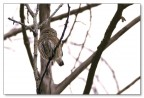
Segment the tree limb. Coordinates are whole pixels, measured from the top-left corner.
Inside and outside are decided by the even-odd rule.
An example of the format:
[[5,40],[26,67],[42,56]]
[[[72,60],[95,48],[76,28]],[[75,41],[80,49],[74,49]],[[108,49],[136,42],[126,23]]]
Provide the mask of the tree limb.
[[[72,15],[78,13],[82,13],[84,11],[89,9],[100,5],[101,4],[91,4],[87,5],[83,7],[82,7],[79,9],[80,8],[76,9],[70,11],[70,15]],[[63,13],[65,14],[62,14],[58,16],[52,18],[51,21],[52,22],[58,20],[60,20],[67,17],[67,13]]]
[[21,24],[21,25],[25,27],[25,30],[28,29],[32,31],[34,30],[30,27],[25,25],[24,23],[20,22],[17,21],[11,18],[7,18],[10,20],[14,22],[15,23]]
[[29,39],[28,38],[25,27],[26,27],[24,21],[24,17],[25,19],[24,14],[24,6],[22,3],[20,6],[20,12],[21,24],[23,24],[22,27],[22,31],[24,44],[26,48],[29,59],[32,66],[32,68],[34,68],[33,63],[33,59],[30,47]]
[[[89,9],[90,8],[91,8],[101,5],[99,4],[89,4],[89,5],[82,7],[81,7],[80,11],[78,7],[78,9],[75,9],[70,11],[70,15],[76,14],[78,11],[80,13]],[[13,28],[8,32],[5,34],[4,35],[4,40],[6,40],[8,38],[16,35],[22,31],[22,30],[21,26],[20,28]],[[57,20],[62,19],[67,17],[67,13],[64,13],[62,14],[51,18],[51,22],[53,22]],[[31,28],[33,28],[33,24],[28,26],[28,27],[30,27],[25,29],[27,30]]]
[[116,94],[121,94],[122,93],[129,88],[135,83],[139,80],[140,80],[141,77],[140,76],[138,77],[125,87]]
[[33,19],[34,17],[34,12],[33,12],[28,4],[25,4],[25,6],[26,6],[28,11],[32,17]]
[[[71,28],[68,35],[62,42],[62,47],[63,45],[63,44],[67,42],[68,38],[69,38],[74,27],[76,22],[79,10],[78,10],[76,14],[75,13],[75,18]],[[80,3],[79,8],[80,10],[81,5]]]
[[140,16],[139,16],[134,19],[124,27],[113,36],[106,47],[107,47],[115,41],[121,36],[128,30],[133,26],[140,21]]
[[[34,31],[33,33],[34,39],[34,58],[33,62],[34,66],[34,74],[36,82],[36,88],[38,88],[40,80],[40,75],[37,69],[37,48],[38,34],[38,29],[37,16],[38,11],[39,7],[38,3],[37,6],[37,8],[36,13],[32,12],[33,11],[29,8],[31,7],[28,8],[30,13],[31,13],[31,14],[33,18],[34,29],[33,27]],[[27,3],[27,6],[30,6],[28,5]],[[36,90],[37,92],[37,89]]]
[[94,76],[98,63],[101,56],[103,52],[109,41],[113,31],[115,28],[118,22],[121,18],[123,10],[130,5],[128,4],[118,4],[118,8],[113,18],[106,31],[103,39],[99,46],[97,48],[96,54],[94,56],[92,60],[92,62],[88,75],[86,84],[83,94],[89,94],[90,92],[93,81]]

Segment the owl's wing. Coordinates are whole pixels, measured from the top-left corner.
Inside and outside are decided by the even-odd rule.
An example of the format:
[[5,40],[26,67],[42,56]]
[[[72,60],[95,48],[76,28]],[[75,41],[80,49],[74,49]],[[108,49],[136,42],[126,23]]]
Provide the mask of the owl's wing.
[[44,39],[40,41],[38,45],[40,45],[38,47],[41,55],[43,58],[48,60],[49,57],[51,57],[54,49],[54,45],[51,40],[45,39]]

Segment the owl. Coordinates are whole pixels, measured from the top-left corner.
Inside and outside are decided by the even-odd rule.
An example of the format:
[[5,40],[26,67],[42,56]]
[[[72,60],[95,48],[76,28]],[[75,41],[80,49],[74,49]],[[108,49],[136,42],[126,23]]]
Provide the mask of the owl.
[[45,28],[45,29],[41,31],[41,35],[38,41],[38,49],[42,58],[47,61],[48,61],[51,56],[52,58],[53,53],[54,55],[54,58],[53,56],[52,60],[57,62],[59,66],[65,65],[64,64],[64,63],[62,59],[63,52],[62,51],[62,45],[60,44],[57,48],[55,52],[55,54],[54,54],[54,50],[59,41],[59,39],[57,37],[57,32],[52,28]]

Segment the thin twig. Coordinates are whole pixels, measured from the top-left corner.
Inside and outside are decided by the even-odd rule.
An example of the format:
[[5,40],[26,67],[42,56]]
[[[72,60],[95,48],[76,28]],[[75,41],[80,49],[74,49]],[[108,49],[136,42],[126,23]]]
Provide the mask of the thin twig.
[[140,80],[141,77],[140,76],[138,77],[125,87],[116,94],[121,94],[122,93],[129,88],[135,83],[139,80]]
[[74,66],[71,71],[72,72],[75,68],[75,66],[80,57],[81,54],[87,40],[87,38],[89,34],[90,28],[91,30],[91,25],[92,15],[91,8],[89,9],[90,15],[90,22],[89,27],[86,34],[84,41],[81,47],[81,49],[75,62]]
[[20,25],[25,26],[25,29],[30,29],[32,31],[34,30],[29,26],[27,26],[23,23],[17,21],[11,18],[7,18],[10,20],[14,22],[15,23],[22,24]]
[[118,92],[119,90],[119,85],[116,77],[115,72],[108,63],[102,56],[101,59],[108,67],[111,71],[113,76],[113,78],[116,84],[117,90]]
[[[78,10],[76,14],[75,13],[75,18],[72,26],[68,35],[65,40],[62,41],[62,47],[64,43],[66,43],[71,34],[76,22],[79,10]],[[79,8],[80,10],[81,5],[80,3]]]
[[54,53],[60,44],[64,36],[68,23],[70,12],[70,7],[68,3],[68,13],[67,20],[66,20],[64,29],[61,36],[59,41],[55,49],[54,48]]
[[71,45],[80,46],[84,45],[82,44],[76,43],[74,42],[70,42]]
[[[82,46],[82,44],[79,44],[74,42],[70,42],[71,45],[80,46]],[[90,52],[94,53],[95,52],[91,49],[85,46],[83,47]]]
[[15,20],[9,17],[8,19],[12,21],[14,22],[12,23],[17,23],[22,25],[26,27],[26,25],[25,24]]
[[108,92],[105,87],[101,82],[98,75],[95,76],[97,80],[102,87],[106,93],[107,95],[108,93]]
[[[69,47],[68,48],[68,53],[72,58],[76,60],[76,56],[75,58],[71,53],[71,51]],[[78,59],[78,63],[81,64],[82,62],[83,61],[79,61]]]
[[94,53],[95,52],[91,49],[87,47],[83,47],[90,52]]

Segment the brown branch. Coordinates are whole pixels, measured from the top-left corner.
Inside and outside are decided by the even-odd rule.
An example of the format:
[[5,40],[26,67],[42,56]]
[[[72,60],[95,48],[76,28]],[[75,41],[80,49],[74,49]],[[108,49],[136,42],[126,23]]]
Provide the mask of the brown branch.
[[[22,31],[22,30],[21,26],[20,28],[13,28],[8,32],[5,34],[4,35],[4,40],[6,40],[8,38],[16,35]],[[79,13],[80,13],[89,9],[89,7],[90,5],[90,9],[91,8],[95,7],[101,4],[89,4],[89,6],[88,5],[83,7],[81,7],[80,12],[79,9],[75,9],[70,11],[70,15],[71,15],[75,14],[79,11]],[[59,15],[51,18],[51,22],[53,22],[57,20],[62,19],[67,17],[67,13],[65,13],[60,15]],[[28,27],[30,27],[25,29],[27,30],[31,28],[33,28],[33,24],[28,26]]]
[[121,94],[122,93],[129,88],[135,83],[139,80],[140,80],[140,76],[138,77],[125,87],[116,94]]
[[[91,63],[92,59],[96,53],[95,51],[91,56],[89,56],[87,60],[86,59],[83,63],[82,62],[78,68],[77,68],[67,77],[59,84],[58,83],[57,90],[55,92],[55,94],[59,94],[60,93],[74,80],[87,66]],[[120,30],[121,31],[117,31],[119,32],[115,34],[110,40],[108,44],[105,49],[107,48],[119,38],[122,36],[117,36],[117,34],[120,35],[124,34],[125,32],[126,34],[126,31],[130,29],[131,27],[137,23],[137,21],[133,21],[136,19],[132,20],[129,24],[128,23],[129,27],[128,29],[127,26],[127,25]],[[127,28],[127,30],[125,31],[126,30],[121,30],[124,28]],[[138,20],[139,22],[140,20],[140,16]]]
[[25,25],[24,23],[20,22],[17,21],[11,18],[7,18],[10,20],[14,22],[15,23],[21,24],[21,25],[25,27],[25,31],[26,29],[26,28],[32,31],[34,30],[30,27]]
[[[22,32],[22,28],[21,27],[19,28],[13,28],[8,32],[5,34],[4,35],[4,40],[6,40],[6,39],[11,37],[14,36],[15,36],[21,32]],[[28,29],[31,28],[33,28],[33,25],[30,25],[28,26],[29,28],[25,28],[26,30],[30,30]]]
[[28,38],[25,27],[27,26],[25,26],[24,17],[25,19],[24,14],[24,6],[22,3],[20,6],[20,13],[21,23],[23,24],[22,27],[22,31],[24,44],[26,48],[30,62],[32,66],[32,68],[34,68],[33,63],[33,59],[30,47],[29,39]]
[[118,4],[118,8],[113,18],[106,31],[103,39],[99,46],[97,48],[96,54],[94,56],[92,60],[92,62],[89,73],[88,74],[86,85],[84,90],[83,94],[89,94],[89,92],[90,92],[93,81],[94,76],[98,63],[100,58],[108,43],[112,34],[112,33],[116,26],[118,22],[121,18],[123,10],[130,5],[128,4]]
[[132,27],[137,23],[140,21],[140,16],[139,16],[134,19],[124,27],[115,34],[111,39],[106,47],[107,47],[113,43],[114,42],[128,30]]
[[[101,4],[91,4],[87,5],[83,7],[82,7],[79,9],[80,8],[76,9],[70,11],[70,15],[72,15],[78,13],[82,13],[84,11],[89,9],[100,5]],[[58,20],[60,20],[67,17],[67,13],[63,13],[65,14],[62,14],[58,16],[52,18],[51,21],[52,22]]]
[[[38,11],[39,7],[39,5],[37,5],[37,8],[36,13],[31,12],[32,17],[33,17],[34,31],[33,33],[34,37],[34,60],[33,61],[34,67],[33,71],[34,69],[34,74],[36,82],[36,92],[39,85],[40,79],[40,75],[37,69],[37,47],[38,35],[37,37],[38,33],[38,29],[37,16]],[[30,11],[30,7],[28,10]]]
[[34,12],[33,12],[28,4],[25,4],[25,6],[26,6],[28,11],[33,18],[34,18]]
[[37,4],[36,11],[35,15],[37,15],[39,10],[39,4]]

